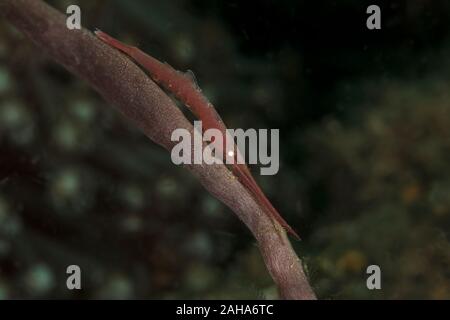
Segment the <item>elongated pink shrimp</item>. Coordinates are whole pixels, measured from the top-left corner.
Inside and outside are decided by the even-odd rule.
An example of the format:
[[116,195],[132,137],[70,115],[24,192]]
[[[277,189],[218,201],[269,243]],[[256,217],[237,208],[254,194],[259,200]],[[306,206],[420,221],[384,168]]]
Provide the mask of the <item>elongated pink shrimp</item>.
[[[201,92],[191,77],[174,69],[170,66],[159,61],[143,52],[136,47],[127,45],[101,31],[98,30],[94,32],[103,42],[125,53],[145,69],[148,71],[152,79],[167,90],[174,94],[174,96],[186,105],[196,117],[202,121],[202,125],[204,132],[208,129],[218,129],[226,140],[226,127],[224,123],[214,107]],[[298,235],[287,223],[269,201],[254,179],[248,167],[244,164],[240,164],[235,161],[231,165],[233,174],[237,177],[239,181],[263,207],[269,215],[298,240],[301,238]],[[224,147],[224,160],[228,156]]]

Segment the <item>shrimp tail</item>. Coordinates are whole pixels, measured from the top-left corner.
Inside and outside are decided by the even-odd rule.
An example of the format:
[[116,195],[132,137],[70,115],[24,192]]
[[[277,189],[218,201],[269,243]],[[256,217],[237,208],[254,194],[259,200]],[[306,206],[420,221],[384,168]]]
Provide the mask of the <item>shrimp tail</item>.
[[97,37],[107,44],[125,53],[129,54],[133,47],[125,44],[122,42],[114,38],[102,31],[98,29],[97,28],[94,32]]
[[[240,181],[243,184],[256,200],[262,204],[264,209],[269,212],[269,216],[273,218],[290,234],[297,240],[301,241],[301,239],[297,232],[290,226],[273,206],[264,194],[254,179],[249,172],[247,174],[248,168],[244,165],[233,165],[233,171]],[[242,167],[246,168],[243,171]]]

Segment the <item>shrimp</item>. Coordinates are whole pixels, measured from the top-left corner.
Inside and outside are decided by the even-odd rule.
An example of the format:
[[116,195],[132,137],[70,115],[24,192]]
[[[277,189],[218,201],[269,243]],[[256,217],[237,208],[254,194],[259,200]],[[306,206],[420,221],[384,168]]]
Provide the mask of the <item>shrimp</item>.
[[[214,107],[202,93],[193,76],[192,72],[184,73],[177,71],[169,65],[161,62],[137,48],[132,46],[127,45],[97,29],[95,33],[97,37],[107,44],[126,54],[146,70],[154,81],[170,92],[188,108],[196,117],[202,121],[202,126],[204,131],[211,129],[218,129],[222,134],[225,140],[227,136],[226,132],[227,128]],[[272,205],[254,179],[248,167],[244,164],[237,163],[237,154],[229,152],[235,157],[231,167],[233,173],[239,181],[259,204],[260,204],[269,216],[274,219],[284,228],[297,239],[300,240],[298,234],[293,230]],[[228,153],[223,147],[223,151],[225,158]]]

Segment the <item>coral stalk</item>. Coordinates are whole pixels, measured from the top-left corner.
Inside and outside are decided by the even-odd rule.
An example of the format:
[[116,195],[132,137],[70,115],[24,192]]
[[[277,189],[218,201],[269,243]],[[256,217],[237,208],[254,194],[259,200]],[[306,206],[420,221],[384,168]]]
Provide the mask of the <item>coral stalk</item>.
[[[183,128],[193,132],[192,126],[172,101],[143,71],[117,51],[97,39],[94,34],[84,29],[78,30],[69,30],[66,26],[66,16],[40,0],[0,0],[0,14],[33,42],[40,49],[75,75],[85,80],[122,114],[145,133],[149,138],[166,149],[171,150],[175,143],[170,138],[174,129]],[[229,207],[247,226],[256,238],[266,265],[279,290],[281,297],[288,299],[316,299],[304,273],[301,262],[295,253],[285,233],[276,229],[273,222],[264,212],[238,180],[232,178],[230,171],[223,165],[191,165],[186,166],[209,192]]]

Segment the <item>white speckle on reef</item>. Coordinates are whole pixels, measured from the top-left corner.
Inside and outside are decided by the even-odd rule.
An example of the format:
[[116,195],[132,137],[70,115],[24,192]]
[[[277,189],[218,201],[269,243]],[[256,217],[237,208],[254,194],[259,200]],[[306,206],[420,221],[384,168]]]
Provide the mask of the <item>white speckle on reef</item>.
[[215,273],[207,265],[201,264],[192,264],[189,268],[185,277],[185,286],[188,290],[199,291],[205,290],[213,284],[215,280]]
[[86,100],[75,100],[71,106],[71,112],[76,118],[85,123],[89,123],[95,116],[96,111],[95,108],[91,102]]
[[145,201],[146,203],[146,199],[144,199],[144,193],[142,189],[137,185],[132,184],[129,184],[122,186],[119,191],[120,195],[125,203],[126,204],[131,207],[135,209],[143,208]]
[[50,180],[48,192],[51,199],[51,202],[59,214],[70,215],[79,215],[85,213],[87,213],[92,204],[95,197],[96,181],[91,172],[86,172],[87,168],[66,166],[68,167],[59,169],[58,171],[50,174]]
[[188,253],[199,257],[199,258],[207,260],[212,256],[213,250],[213,246],[209,235],[204,232],[199,231],[191,236],[185,243],[185,251]]
[[56,196],[64,198],[72,197],[78,193],[80,189],[81,182],[80,177],[77,173],[71,170],[66,170],[61,172],[57,175],[53,181],[52,193]]
[[0,120],[2,125],[8,128],[14,128],[22,125],[26,117],[26,112],[21,104],[14,102],[10,101],[5,103],[0,106]]
[[159,194],[159,195],[165,198],[171,197],[178,193],[178,187],[177,183],[174,179],[170,178],[164,178],[158,181],[157,189]]
[[68,121],[64,121],[56,126],[54,130],[53,136],[56,142],[61,148],[66,149],[74,149],[78,145],[79,135],[78,129],[75,125]]
[[54,287],[55,281],[53,273],[47,265],[42,263],[33,266],[29,271],[25,274],[24,279],[25,284],[32,294],[40,295],[46,293]]
[[104,284],[100,289],[98,293],[98,298],[103,299],[129,299],[133,297],[134,293],[134,289],[132,284],[130,280],[125,275],[121,274],[115,274],[110,276]]
[[32,115],[28,109],[23,106],[21,102],[15,101],[5,101],[0,106],[0,127],[5,128],[9,137],[11,141],[17,145],[23,145],[28,143],[32,141],[34,137],[34,124]]
[[268,300],[274,300],[279,299],[278,289],[274,286],[271,286],[264,289],[263,289],[262,293],[263,299]]
[[216,217],[220,215],[221,211],[221,205],[219,201],[209,195],[207,195],[203,198],[202,203],[202,210],[204,214],[212,217]]

